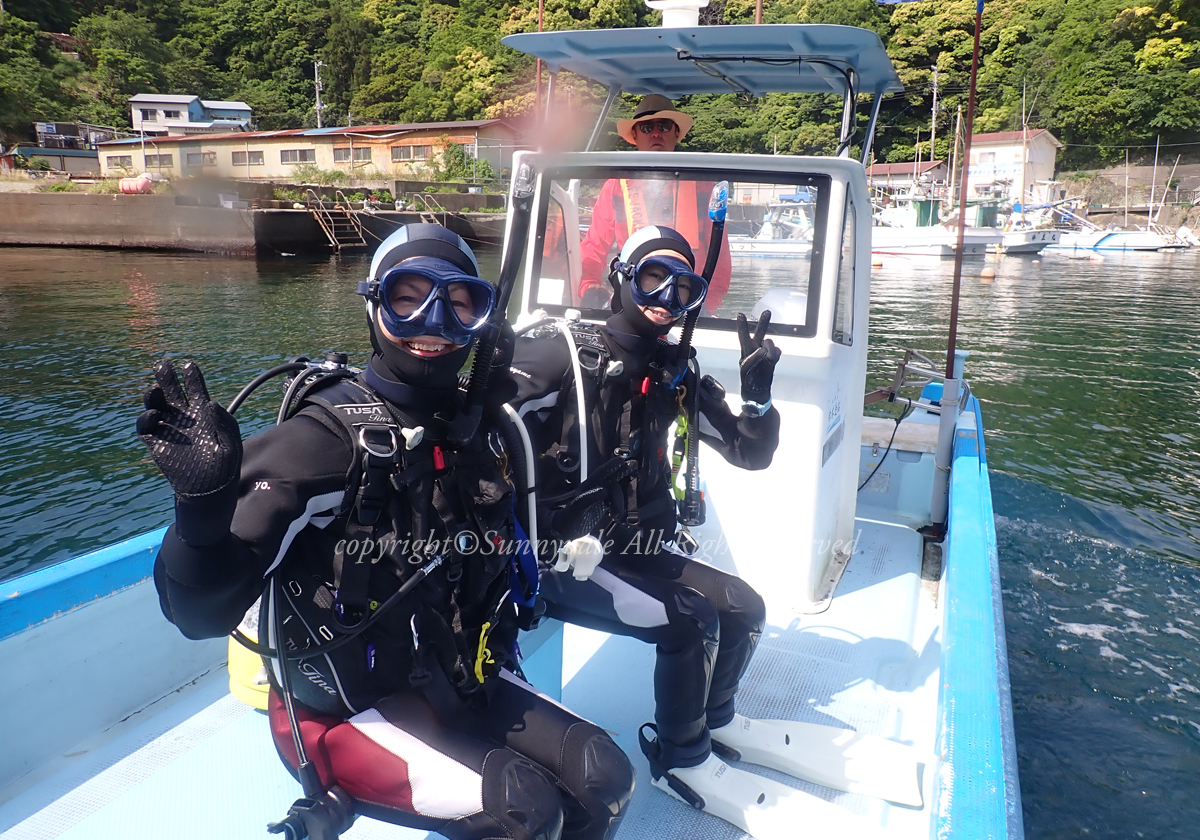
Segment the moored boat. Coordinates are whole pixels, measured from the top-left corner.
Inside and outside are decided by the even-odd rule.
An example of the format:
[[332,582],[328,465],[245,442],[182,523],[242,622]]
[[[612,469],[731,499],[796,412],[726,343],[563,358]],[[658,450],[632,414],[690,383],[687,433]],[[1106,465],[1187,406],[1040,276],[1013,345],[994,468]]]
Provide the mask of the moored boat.
[[753,236],[728,236],[731,257],[795,257],[802,258],[811,256],[813,231],[811,198],[807,193],[780,196],[780,200],[770,204],[759,229]]
[[[877,208],[872,233],[871,251],[876,254],[889,255],[953,258],[958,248],[959,232],[957,224],[940,222],[940,201],[924,196],[891,196],[887,206]],[[991,227],[967,226],[963,235],[963,257],[981,257],[1001,244],[1003,238],[1001,232]]]

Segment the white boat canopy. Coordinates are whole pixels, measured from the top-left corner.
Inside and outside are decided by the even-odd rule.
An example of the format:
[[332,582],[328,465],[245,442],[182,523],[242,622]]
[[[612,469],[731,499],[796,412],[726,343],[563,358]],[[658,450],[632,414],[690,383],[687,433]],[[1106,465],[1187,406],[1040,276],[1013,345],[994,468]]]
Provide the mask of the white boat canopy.
[[[502,38],[502,44],[545,61],[553,77],[563,69],[609,87],[609,100],[601,114],[602,121],[619,91],[638,94],[660,93],[674,99],[686,94],[735,93],[748,97],[773,92],[835,93],[845,98],[841,152],[848,146],[853,128],[853,105],[858,94],[873,95],[872,117],[864,145],[868,149],[882,95],[903,91],[903,86],[877,34],[861,28],[820,24],[781,24],[579,30],[516,34]],[[593,145],[598,135],[599,124],[587,148]]]
[[760,25],[743,25],[560,31],[509,35],[502,40],[505,45],[543,60],[554,74],[563,69],[633,94],[659,93],[674,98],[687,94],[736,92],[759,96],[769,92],[845,93],[847,70],[856,74],[855,93],[878,94],[903,91],[902,84],[877,34],[857,27],[817,24]]

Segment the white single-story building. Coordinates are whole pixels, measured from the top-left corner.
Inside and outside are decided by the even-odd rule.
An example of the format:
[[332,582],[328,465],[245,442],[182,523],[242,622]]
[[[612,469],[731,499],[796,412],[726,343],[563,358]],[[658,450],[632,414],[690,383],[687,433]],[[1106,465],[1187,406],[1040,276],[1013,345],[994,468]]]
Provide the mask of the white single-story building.
[[344,170],[363,178],[424,178],[430,175],[432,159],[448,142],[463,146],[469,158],[488,162],[496,173],[510,167],[518,131],[501,119],[434,123],[344,127],[180,136],[148,136],[99,144],[101,172],[108,178],[147,172],[171,176],[202,176],[283,181],[293,180],[297,166],[310,165],[323,170]]

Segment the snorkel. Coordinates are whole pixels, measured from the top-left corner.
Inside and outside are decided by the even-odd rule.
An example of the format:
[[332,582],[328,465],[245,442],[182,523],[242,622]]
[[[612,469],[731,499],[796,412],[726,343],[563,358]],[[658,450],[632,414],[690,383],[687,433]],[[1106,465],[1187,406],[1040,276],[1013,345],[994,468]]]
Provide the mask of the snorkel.
[[[686,454],[687,463],[683,498],[680,502],[678,519],[684,527],[702,525],[706,519],[705,502],[699,485],[698,450],[697,430],[699,423],[699,382],[695,382],[695,393],[688,395],[689,403],[687,415]],[[709,203],[709,214],[712,224],[705,264],[701,275],[706,282],[711,282],[721,249],[728,202],[728,181],[721,181],[714,186]],[[701,306],[686,315],[678,351],[677,364],[685,369],[689,362],[693,335],[700,311]]]
[[464,445],[473,438],[479,426],[483,411],[483,397],[486,392],[492,363],[523,254],[532,211],[535,181],[533,169],[526,163],[521,163],[514,177],[511,195],[513,215],[499,277],[497,299],[490,319],[480,330],[480,337],[477,343],[466,398],[460,411],[450,422],[448,432],[450,440],[459,445]]
[[[705,262],[701,275],[707,284],[711,284],[720,253],[727,211],[729,185],[727,181],[721,181],[714,186],[710,198],[708,214],[712,224]],[[701,308],[697,308],[686,315],[678,350],[678,364],[685,365],[689,357],[694,330],[699,317]]]

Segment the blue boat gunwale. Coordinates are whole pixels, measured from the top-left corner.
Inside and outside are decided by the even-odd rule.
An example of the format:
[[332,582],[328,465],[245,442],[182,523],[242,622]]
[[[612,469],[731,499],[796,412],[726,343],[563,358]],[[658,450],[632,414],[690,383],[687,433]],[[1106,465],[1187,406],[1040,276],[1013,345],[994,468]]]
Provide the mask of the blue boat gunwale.
[[980,404],[972,395],[964,408],[975,415],[974,427],[956,429],[950,485],[950,522],[945,544],[945,605],[937,745],[940,762],[937,798],[934,803],[937,838],[1004,838],[1018,840],[1024,838],[995,525]]
[[153,561],[167,529],[162,527],[41,569],[0,582],[0,641],[31,629],[60,615],[121,591],[148,579],[152,573]]

